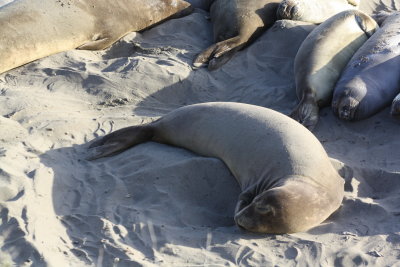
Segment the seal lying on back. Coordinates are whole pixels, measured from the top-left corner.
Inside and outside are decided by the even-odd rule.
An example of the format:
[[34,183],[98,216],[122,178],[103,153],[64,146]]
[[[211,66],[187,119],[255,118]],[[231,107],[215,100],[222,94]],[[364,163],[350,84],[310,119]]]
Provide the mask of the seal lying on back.
[[196,68],[207,65],[209,70],[215,70],[224,64],[239,50],[259,36],[265,29],[273,25],[276,20],[276,11],[280,0],[214,0],[210,10],[210,14],[213,25],[215,43],[198,55],[193,64]]
[[[335,114],[340,118],[346,120],[360,120],[371,116],[390,104],[394,97],[399,93],[400,87],[400,37],[399,33],[400,29],[400,13],[396,13],[389,16],[383,23],[380,28],[355,54],[347,65],[335,87],[333,96],[332,107]],[[391,112],[395,115],[398,111],[394,107]]]
[[278,8],[277,13],[278,19],[286,19],[304,21],[318,24],[323,22],[328,19],[332,16],[343,11],[351,9],[357,9],[361,0],[283,0],[280,4]]
[[180,0],[120,0],[116,1],[98,0],[17,0],[0,8],[0,73],[40,58],[56,53],[76,48],[93,50],[104,49],[129,32],[142,30],[169,17],[181,11],[182,13],[190,11],[190,4]]
[[370,36],[374,33],[377,28],[377,24],[372,18],[358,10],[346,10],[332,17],[318,26],[309,34],[300,47],[296,56],[294,66],[296,89],[300,102],[290,116],[295,119],[310,129],[314,128],[318,121],[318,117],[319,107],[329,105],[332,97],[333,88],[339,77],[341,72],[353,55]]
[[254,232],[282,234],[303,231],[319,224],[340,206],[344,192],[344,182],[333,167],[323,147],[312,133],[292,119],[280,113],[266,108],[246,104],[223,102],[212,102],[183,107],[173,111],[154,122],[146,125],[127,127],[105,136],[91,144],[91,159],[112,155],[142,142],[153,141],[185,148],[203,156],[219,158],[225,163],[240,185],[242,190],[235,212],[235,222],[241,227]]

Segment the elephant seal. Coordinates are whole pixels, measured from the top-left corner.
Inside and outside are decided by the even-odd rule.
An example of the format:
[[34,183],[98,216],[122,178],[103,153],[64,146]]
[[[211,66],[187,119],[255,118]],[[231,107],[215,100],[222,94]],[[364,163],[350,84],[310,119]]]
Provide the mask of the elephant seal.
[[52,54],[76,48],[82,49],[95,50],[106,48],[129,32],[142,30],[150,26],[160,22],[178,13],[183,14],[190,11],[191,7],[189,3],[181,0],[120,0],[116,1],[98,0],[16,0],[0,8],[0,73]]
[[276,11],[280,0],[214,0],[210,9],[210,15],[213,26],[215,44],[212,45],[198,55],[192,64],[196,68],[208,65],[208,70],[215,70],[227,62],[239,50],[259,36],[265,29],[273,25],[276,20]]
[[143,142],[154,141],[185,148],[206,157],[216,157],[223,161],[237,180],[242,190],[235,211],[235,220],[238,226],[253,232],[283,234],[304,231],[319,224],[340,206],[344,192],[344,182],[332,165],[323,147],[313,134],[297,122],[278,112],[265,108],[247,104],[223,102],[213,102],[186,106],[175,110],[149,124],[124,128],[103,137],[90,145],[89,160],[111,155]]
[[[335,114],[340,118],[344,120],[359,120],[367,118],[371,116],[390,104],[395,96],[400,92],[400,37],[399,33],[400,29],[400,13],[394,13],[387,18],[382,24],[380,29],[357,51],[347,65],[343,72],[334,89],[332,104],[332,108]],[[396,107],[396,100],[392,112],[395,116],[398,111]]]
[[351,9],[357,9],[360,3],[360,0],[283,0],[280,4],[278,8],[277,13],[278,19],[285,19],[296,20],[314,23],[318,24],[323,22],[328,19],[332,16],[343,11]]
[[378,26],[372,18],[358,10],[348,10],[337,14],[316,27],[307,37],[301,45],[295,58],[294,66],[296,90],[300,102],[290,116],[295,119],[310,129],[314,128],[318,121],[318,117],[319,107],[329,105],[335,84],[347,63],[362,44],[374,33]]

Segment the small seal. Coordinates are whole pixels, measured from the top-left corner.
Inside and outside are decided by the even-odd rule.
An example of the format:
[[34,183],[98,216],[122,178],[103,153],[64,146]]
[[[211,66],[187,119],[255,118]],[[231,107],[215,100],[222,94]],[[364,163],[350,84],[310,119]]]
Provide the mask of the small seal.
[[342,71],[352,56],[370,36],[374,33],[378,26],[374,20],[363,12],[356,10],[347,10],[335,15],[315,28],[307,37],[301,45],[295,58],[294,69],[295,75],[296,91],[300,102],[290,116],[312,130],[318,122],[318,117],[319,107],[330,105],[333,89]]
[[[400,90],[400,37],[399,33],[400,27],[400,13],[396,12],[388,17],[382,24],[380,29],[356,52],[344,70],[334,89],[332,104],[332,108],[335,114],[340,118],[344,120],[359,120],[367,118],[371,116],[389,105]],[[398,114],[399,110],[396,106],[398,100],[394,100],[393,107],[391,113],[394,115]]]
[[97,50],[106,48],[131,31],[138,31],[160,22],[174,15],[183,14],[190,12],[190,4],[181,0],[120,0],[116,1],[98,0],[17,0],[0,8],[0,73],[4,72],[43,57],[60,52],[77,48],[91,50]]
[[343,11],[351,9],[357,9],[360,3],[360,0],[283,0],[280,4],[278,8],[277,13],[278,19],[286,19],[302,21],[314,23],[318,24],[323,22],[328,19],[332,16]]
[[273,25],[276,20],[276,11],[280,0],[239,0],[235,1],[229,0],[215,0],[212,4],[210,10],[210,15],[213,26],[215,43],[197,56],[192,65],[196,68],[208,65],[208,70],[215,70],[231,59],[234,54],[256,38],[267,28]]
[[247,104],[223,102],[212,102],[186,106],[175,110],[149,124],[124,128],[107,135],[93,142],[90,146],[88,159],[95,159],[115,154],[143,142],[153,141],[185,148],[203,156],[219,158],[224,162],[236,179],[242,190],[235,211],[236,225],[253,232],[281,234],[305,231],[317,225],[323,221],[341,205],[344,192],[344,182],[332,165],[323,147],[313,134],[297,122],[278,112],[265,108]]

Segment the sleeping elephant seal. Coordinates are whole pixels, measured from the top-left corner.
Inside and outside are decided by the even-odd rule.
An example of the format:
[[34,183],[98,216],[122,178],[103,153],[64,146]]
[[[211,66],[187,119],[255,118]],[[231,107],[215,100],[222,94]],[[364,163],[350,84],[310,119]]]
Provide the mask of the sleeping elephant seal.
[[76,48],[94,50],[106,48],[129,32],[142,30],[180,12],[182,14],[190,11],[190,4],[181,0],[120,0],[116,1],[98,0],[17,0],[0,8],[0,73],[52,54]]
[[276,11],[280,0],[214,0],[210,10],[210,15],[213,26],[215,44],[212,45],[197,56],[193,63],[193,67],[197,68],[208,65],[208,70],[215,70],[227,62],[239,50],[259,36],[265,29],[273,25],[276,20]]
[[223,102],[213,102],[186,106],[175,110],[156,121],[149,124],[124,128],[103,137],[90,145],[90,160],[111,155],[143,142],[154,141],[185,148],[206,157],[215,157],[221,159],[236,178],[242,189],[235,211],[235,221],[241,227],[254,232],[282,234],[304,231],[319,224],[340,206],[344,192],[344,182],[333,167],[323,147],[312,133],[292,119],[278,112],[265,108],[247,104]]
[[[400,37],[399,33],[400,29],[400,13],[394,13],[387,18],[382,24],[380,29],[356,52],[344,70],[334,89],[332,108],[335,114],[340,118],[346,120],[360,120],[371,116],[390,104],[395,96],[399,93],[400,87]],[[395,103],[392,112],[395,115],[398,111]]]
[[300,47],[296,56],[294,66],[296,90],[300,102],[290,116],[295,119],[310,129],[314,128],[318,121],[318,117],[319,107],[329,105],[331,99],[334,86],[339,77],[341,72],[353,55],[370,36],[374,33],[377,28],[377,24],[372,18],[358,10],[346,10],[332,17],[318,26],[309,34]]
[[328,19],[332,16],[343,11],[351,9],[357,9],[361,0],[283,0],[280,4],[278,8],[277,13],[278,19],[285,19],[296,20],[314,23],[318,24],[323,22]]

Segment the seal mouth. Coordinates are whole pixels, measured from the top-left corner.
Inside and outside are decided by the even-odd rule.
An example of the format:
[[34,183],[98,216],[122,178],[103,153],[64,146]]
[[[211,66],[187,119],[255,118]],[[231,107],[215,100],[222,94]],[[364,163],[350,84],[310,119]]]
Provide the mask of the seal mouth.
[[359,101],[358,101],[352,97],[348,96],[346,96],[340,101],[338,109],[338,116],[340,119],[347,120],[349,121],[354,119],[355,118],[355,114],[359,103]]

